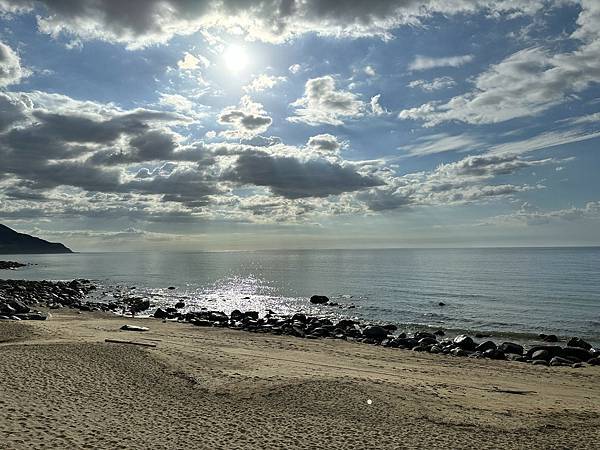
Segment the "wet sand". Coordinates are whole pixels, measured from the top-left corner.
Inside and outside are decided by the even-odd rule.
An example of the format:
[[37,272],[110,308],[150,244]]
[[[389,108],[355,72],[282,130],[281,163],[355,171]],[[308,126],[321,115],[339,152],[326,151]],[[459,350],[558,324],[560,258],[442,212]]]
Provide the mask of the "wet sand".
[[[48,321],[0,322],[0,449],[74,448],[173,449],[183,448],[264,449],[365,448],[597,448],[600,443],[600,371],[598,367],[571,368],[536,366],[513,362],[460,358],[377,347],[336,340],[310,340],[140,319],[122,318],[104,313],[82,313],[58,309]],[[118,330],[124,323],[151,327],[149,332],[127,332]],[[157,345],[153,347],[106,343],[104,339],[121,339]]]

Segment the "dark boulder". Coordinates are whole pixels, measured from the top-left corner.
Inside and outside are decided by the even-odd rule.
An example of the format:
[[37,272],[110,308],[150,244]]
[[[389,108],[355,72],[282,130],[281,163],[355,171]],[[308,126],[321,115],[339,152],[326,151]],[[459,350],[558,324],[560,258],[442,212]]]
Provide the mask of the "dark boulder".
[[155,312],[153,316],[158,319],[164,319],[168,317],[169,315],[167,312],[160,308],[158,308]]
[[242,312],[241,311],[236,309],[237,310],[233,310],[230,315],[230,319],[234,321],[238,321],[242,320],[244,316]]
[[31,311],[29,307],[24,303],[20,301],[12,299],[6,301],[7,304],[13,309],[15,313],[27,313]]
[[384,324],[386,325],[382,325],[382,329],[383,328],[388,331],[395,331],[399,328],[394,324]]
[[585,362],[592,358],[592,355],[590,351],[579,347],[565,347],[560,351],[560,356],[564,358],[575,358],[581,361]]
[[219,311],[215,311],[211,312],[208,318],[208,320],[215,322],[227,322],[229,321],[229,317],[224,313]]
[[175,305],[174,307],[177,309],[180,309],[185,307],[185,303],[182,301],[178,301]]
[[258,311],[247,311],[245,312],[244,313],[244,319],[248,318],[254,320],[258,320],[259,316],[259,315]]
[[505,353],[520,355],[522,355],[524,351],[524,348],[520,345],[515,343],[509,342],[504,342],[499,346],[499,350]]
[[301,313],[297,313],[292,316],[292,322],[297,321],[303,323],[307,323],[307,317],[305,314]]
[[453,341],[454,344],[460,348],[464,350],[474,350],[476,347],[476,345],[472,338],[466,335],[460,335],[456,337],[455,337]]
[[352,327],[357,323],[353,320],[347,319],[342,319],[336,324],[336,328],[344,329]]
[[536,359],[532,361],[533,366],[534,365],[541,365],[548,366],[549,364],[547,360],[541,359]]
[[419,340],[426,338],[436,339],[436,335],[432,333],[426,332],[417,332],[415,333],[414,334],[414,339]]
[[484,351],[483,354],[484,357],[497,360],[502,360],[506,359],[506,356],[504,352],[499,349],[493,348],[491,348]]
[[327,296],[319,295],[312,295],[310,299],[310,303],[315,304],[325,304],[329,302],[329,298]]
[[450,351],[450,352],[453,356],[464,357],[468,356],[468,353],[464,350],[461,348],[455,348]]
[[486,341],[476,346],[475,350],[479,352],[485,352],[488,350],[496,350],[497,348],[496,344],[492,341]]
[[540,346],[536,346],[532,347],[527,351],[526,356],[527,359],[533,359],[533,354],[538,351],[543,350],[547,352],[548,354],[549,359],[550,359],[555,356],[559,356],[561,352],[562,348],[559,346],[550,346],[538,345]]
[[600,366],[600,357],[596,357],[592,358],[587,361],[589,365]]
[[572,347],[577,347],[582,348],[588,350],[592,349],[592,345],[581,339],[577,337],[573,337],[568,341],[567,346]]
[[540,350],[534,351],[530,358],[534,361],[541,360],[546,361],[550,361],[551,357],[550,353],[546,350]]
[[388,332],[383,328],[379,326],[367,326],[362,333],[365,338],[372,339],[379,341],[381,341],[387,338]]
[[428,337],[424,337],[418,341],[418,344],[421,346],[428,346],[437,344],[437,340],[434,338]]
[[541,339],[545,342],[547,342],[554,343],[559,341],[558,337],[555,335],[547,335]]
[[397,347],[413,349],[411,348],[418,346],[418,342],[416,339],[403,337],[399,337],[394,339],[394,341]]
[[437,336],[445,336],[445,332],[441,329],[435,330],[433,334]]
[[553,366],[570,366],[574,363],[572,361],[558,356],[554,356],[550,361],[550,365]]
[[48,316],[45,314],[38,312],[30,312],[28,313],[16,314],[12,317],[15,317],[21,320],[47,320]]

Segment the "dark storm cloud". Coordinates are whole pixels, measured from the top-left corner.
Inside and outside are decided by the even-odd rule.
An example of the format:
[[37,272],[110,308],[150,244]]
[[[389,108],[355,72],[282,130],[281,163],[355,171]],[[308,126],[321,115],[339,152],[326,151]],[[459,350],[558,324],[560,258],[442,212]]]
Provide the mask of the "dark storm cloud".
[[364,176],[356,172],[352,166],[343,166],[324,160],[315,160],[301,161],[292,157],[278,157],[266,154],[256,153],[247,153],[239,157],[233,169],[224,175],[224,180],[245,184],[269,187],[273,194],[292,199],[310,197],[325,197],[329,195],[355,191],[382,184],[376,177]]

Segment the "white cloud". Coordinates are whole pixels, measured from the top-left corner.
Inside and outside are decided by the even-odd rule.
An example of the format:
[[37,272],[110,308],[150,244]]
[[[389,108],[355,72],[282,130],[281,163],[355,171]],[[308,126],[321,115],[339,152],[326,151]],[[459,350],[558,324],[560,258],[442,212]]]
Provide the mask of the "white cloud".
[[387,111],[380,105],[379,100],[380,100],[381,94],[376,94],[378,95],[373,96],[370,101],[371,112],[375,115],[377,116],[382,115],[387,113]]
[[426,92],[431,92],[437,90],[449,88],[455,86],[456,82],[452,78],[448,76],[441,77],[435,78],[429,82],[421,79],[412,81],[408,84],[408,87],[413,88],[418,88]]
[[181,60],[179,60],[177,64],[180,69],[185,70],[192,70],[197,69],[201,67],[205,68],[210,66],[210,61],[206,58],[200,55],[196,56],[186,52]]
[[293,74],[296,74],[301,71],[302,67],[300,64],[297,63],[292,65],[287,69]]
[[598,16],[599,2],[582,2],[584,8],[578,18],[579,27],[572,35],[578,47],[571,52],[553,54],[547,49],[540,47],[533,47],[518,51],[479,75],[475,78],[473,91],[453,98],[447,102],[429,102],[414,108],[407,109],[400,112],[399,118],[404,119],[422,120],[425,126],[434,126],[442,122],[457,121],[475,124],[485,124],[501,122],[516,118],[534,116],[552,107],[568,102],[573,95],[583,91],[593,84],[600,83],[600,27],[590,18]]
[[417,139],[417,143],[400,147],[402,150],[413,156],[422,156],[452,151],[457,151],[462,152],[469,151],[473,151],[481,148],[483,144],[479,139],[468,134],[452,135],[441,133],[425,136]]
[[409,66],[410,70],[418,71],[441,67],[459,67],[473,60],[473,55],[467,54],[469,55],[463,55],[444,57],[437,57],[439,58],[417,55],[413,61]]
[[372,77],[376,76],[377,74],[374,68],[373,67],[368,65],[364,68],[364,72],[367,76]]
[[250,82],[250,83],[242,88],[246,92],[258,92],[273,88],[276,85],[282,82],[286,82],[286,78],[281,76],[272,76],[264,74],[261,74]]
[[193,113],[194,105],[192,101],[185,97],[181,95],[177,94],[170,94],[160,93],[159,102],[160,105],[172,108],[176,111],[188,114]]
[[304,95],[290,105],[295,108],[295,116],[289,117],[287,121],[296,122],[300,122],[315,126],[320,124],[343,125],[343,118],[356,118],[363,114],[365,107],[364,102],[361,101],[357,95],[351,92],[336,89],[336,83],[333,77],[328,75],[318,78],[310,79],[306,82]]
[[0,86],[5,86],[18,83],[23,77],[28,75],[28,71],[27,71],[21,67],[19,56],[8,46],[0,42]]
[[559,221],[566,221],[571,222],[585,219],[600,220],[600,201],[587,202],[583,207],[573,207],[562,209],[543,211],[527,202],[523,203],[519,209],[513,213],[495,216],[488,219],[477,225],[510,225],[525,226],[544,225]]
[[263,105],[257,102],[253,102],[249,96],[246,95],[241,98],[239,106],[225,108],[218,117],[218,123],[233,127],[233,130],[224,131],[219,134],[227,138],[249,138],[265,132],[271,124],[272,120],[264,110]]

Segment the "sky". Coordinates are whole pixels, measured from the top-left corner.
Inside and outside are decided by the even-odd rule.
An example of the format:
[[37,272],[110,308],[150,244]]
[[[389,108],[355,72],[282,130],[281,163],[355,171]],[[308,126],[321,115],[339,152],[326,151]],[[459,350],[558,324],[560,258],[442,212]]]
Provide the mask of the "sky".
[[364,1],[306,0],[222,1],[163,0],[0,0],[0,222],[20,231],[63,243],[78,251],[169,250],[178,251],[307,248],[438,247],[600,245],[600,2],[596,0],[378,0]]

